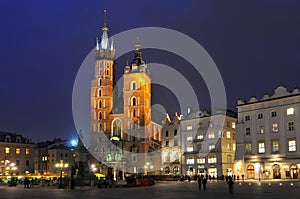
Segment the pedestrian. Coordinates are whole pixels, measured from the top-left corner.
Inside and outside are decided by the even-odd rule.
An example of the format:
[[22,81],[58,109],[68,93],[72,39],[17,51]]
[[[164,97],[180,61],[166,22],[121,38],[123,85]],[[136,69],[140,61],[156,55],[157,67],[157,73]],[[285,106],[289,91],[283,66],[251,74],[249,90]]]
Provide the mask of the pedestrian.
[[205,178],[202,180],[203,188],[205,190],[206,190],[207,178]]
[[233,194],[233,188],[234,180],[233,182],[232,177],[230,177],[227,183],[228,183],[229,191],[230,194]]
[[197,177],[198,187],[198,189],[201,190],[202,178],[199,174]]

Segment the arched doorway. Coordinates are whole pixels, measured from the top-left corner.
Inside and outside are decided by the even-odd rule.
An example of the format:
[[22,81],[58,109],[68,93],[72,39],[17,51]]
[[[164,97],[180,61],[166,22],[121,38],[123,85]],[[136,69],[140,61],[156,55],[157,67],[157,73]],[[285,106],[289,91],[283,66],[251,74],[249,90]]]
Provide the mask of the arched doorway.
[[165,167],[165,174],[169,174],[170,172],[170,167]]
[[173,169],[173,173],[176,175],[179,174],[179,167],[177,166],[176,165]]
[[273,178],[276,179],[280,179],[281,178],[280,167],[278,164],[274,164],[276,165],[273,165]]
[[249,165],[247,168],[247,178],[250,179],[254,179],[255,175],[255,170],[253,165]]
[[290,170],[291,168],[291,178],[294,179],[298,179],[298,166],[296,164],[292,164],[294,165],[291,165]]

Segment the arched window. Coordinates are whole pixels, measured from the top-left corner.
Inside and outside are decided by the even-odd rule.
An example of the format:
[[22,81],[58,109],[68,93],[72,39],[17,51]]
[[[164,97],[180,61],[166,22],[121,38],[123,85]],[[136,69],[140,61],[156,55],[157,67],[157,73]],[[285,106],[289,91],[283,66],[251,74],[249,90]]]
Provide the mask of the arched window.
[[133,117],[136,117],[136,112],[134,108],[133,113]]
[[99,99],[98,108],[102,108],[102,101],[100,100]]
[[5,141],[7,142],[11,142],[11,137],[8,135],[5,136]]
[[120,119],[115,119],[112,124],[112,136],[122,137],[121,136],[122,126],[121,126],[122,124]]
[[102,90],[100,88],[98,91],[98,97],[101,97],[102,95]]
[[98,120],[102,120],[102,112],[99,112],[98,116]]
[[110,73],[110,71],[108,70],[106,70],[106,75],[109,75]]
[[136,97],[132,97],[131,100],[131,104],[132,106],[136,106],[137,104],[137,102]]
[[102,79],[100,77],[99,82],[99,86],[102,86]]
[[16,142],[19,143],[21,142],[21,137],[19,136],[17,137],[16,138]]
[[136,82],[134,81],[132,82],[131,83],[131,90],[136,90]]

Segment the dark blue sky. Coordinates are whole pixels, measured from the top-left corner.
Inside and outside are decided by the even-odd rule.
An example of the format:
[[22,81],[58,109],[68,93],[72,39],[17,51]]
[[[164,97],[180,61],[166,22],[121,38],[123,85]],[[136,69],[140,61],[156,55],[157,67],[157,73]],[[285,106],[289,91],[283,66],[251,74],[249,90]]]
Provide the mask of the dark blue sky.
[[[117,0],[106,1],[94,0],[55,0],[49,1],[31,0],[27,1],[7,0],[0,0],[0,100],[0,129],[15,132],[31,137],[36,141],[57,137],[68,138],[76,134],[72,116],[72,89],[76,74],[84,58],[94,46],[96,37],[100,35],[103,19],[102,11],[105,5],[108,11],[108,23],[111,35],[133,28],[152,26],[170,28],[186,34],[196,40],[206,49],[217,65],[223,78],[227,93],[228,106],[234,109],[239,96],[248,98],[253,95],[260,97],[267,91],[271,94],[278,85],[284,85],[291,89],[300,85],[299,71],[300,63],[300,2],[296,0],[253,0],[249,1],[199,0],[176,1],[172,0]],[[185,61],[168,54],[146,50],[144,54],[144,59],[149,62],[157,62],[173,66],[182,69],[186,65]],[[203,108],[209,108],[210,104],[206,86],[202,79],[193,76],[191,72],[184,70],[199,94]],[[124,62],[124,58],[117,61],[117,65],[122,69]],[[158,102],[162,99],[153,94],[153,102]],[[169,111],[175,111],[176,108],[169,107]]]

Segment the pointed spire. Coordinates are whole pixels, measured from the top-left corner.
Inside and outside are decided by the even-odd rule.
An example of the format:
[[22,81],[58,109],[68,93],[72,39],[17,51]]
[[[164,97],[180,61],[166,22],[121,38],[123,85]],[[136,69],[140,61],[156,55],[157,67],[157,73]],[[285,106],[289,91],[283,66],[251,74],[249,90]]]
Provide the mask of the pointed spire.
[[101,48],[104,49],[108,49],[109,47],[108,32],[108,28],[106,24],[106,9],[104,9],[104,25],[102,29],[102,33],[101,44]]
[[114,46],[113,37],[111,39],[111,43],[110,50],[113,51],[114,50]]
[[104,24],[102,30],[103,31],[108,31],[108,29],[106,21],[107,20],[106,15],[107,11],[108,10],[104,9]]
[[97,50],[101,49],[99,47],[99,40],[97,36],[96,41],[96,50]]

